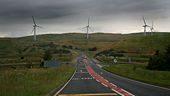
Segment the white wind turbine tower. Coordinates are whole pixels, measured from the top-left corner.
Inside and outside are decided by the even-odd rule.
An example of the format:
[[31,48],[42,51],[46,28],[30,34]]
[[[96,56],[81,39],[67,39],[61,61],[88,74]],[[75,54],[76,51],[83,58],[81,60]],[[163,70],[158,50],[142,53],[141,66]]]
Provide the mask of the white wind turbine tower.
[[89,15],[88,21],[88,25],[86,26],[87,30],[87,38],[86,39],[90,38],[88,36],[89,32],[89,28],[92,32],[94,32],[90,26],[90,17]]
[[146,28],[149,27],[146,23],[146,21],[143,15],[144,26],[143,24],[144,30],[144,36],[146,36]]
[[87,38],[85,39],[89,39],[88,38],[89,26],[90,16],[88,19],[88,25],[86,26],[87,28]]
[[34,26],[33,24],[33,28],[34,36],[34,41],[36,41],[36,29],[37,27],[41,28],[43,27],[38,26],[35,22],[35,20],[33,16],[32,17]]
[[152,26],[150,27],[151,35],[153,35],[154,29],[153,25],[154,26],[153,20],[152,22]]

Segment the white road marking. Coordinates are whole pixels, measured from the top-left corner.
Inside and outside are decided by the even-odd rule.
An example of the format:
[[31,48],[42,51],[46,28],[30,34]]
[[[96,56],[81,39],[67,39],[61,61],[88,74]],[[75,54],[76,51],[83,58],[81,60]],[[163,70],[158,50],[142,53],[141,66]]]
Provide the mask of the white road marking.
[[[110,86],[111,89],[115,92],[121,95],[121,96],[126,96],[123,94],[115,90],[114,90],[114,88],[112,89]],[[129,92],[125,91],[117,87],[117,86],[114,86],[117,87],[119,90],[126,92],[126,93],[129,93]],[[100,76],[100,78],[101,78],[103,79],[106,80],[106,79],[104,79],[103,77],[96,73],[98,76]],[[105,87],[109,87],[103,83],[104,83],[100,82],[101,84],[104,85]],[[136,96],[130,93],[129,95]],[[112,85],[115,85],[111,83]],[[97,82],[97,79],[96,79]],[[110,83],[110,82],[109,82]]]
[[111,83],[113,86],[117,87],[115,84]]
[[88,77],[86,78],[74,78],[71,80],[89,80],[94,78]]
[[122,90],[133,96],[136,96],[123,89],[120,90]]
[[103,67],[99,64],[95,64],[99,67],[101,68]]
[[58,91],[53,95],[56,96],[68,85],[68,84],[73,78],[74,75],[75,75],[77,68],[74,72],[74,73],[72,76],[64,86]]
[[105,79],[108,83],[109,81]]
[[100,83],[106,87],[108,87],[108,86],[102,83]]
[[124,95],[113,89],[110,89],[113,91],[121,95],[121,96],[125,96]]

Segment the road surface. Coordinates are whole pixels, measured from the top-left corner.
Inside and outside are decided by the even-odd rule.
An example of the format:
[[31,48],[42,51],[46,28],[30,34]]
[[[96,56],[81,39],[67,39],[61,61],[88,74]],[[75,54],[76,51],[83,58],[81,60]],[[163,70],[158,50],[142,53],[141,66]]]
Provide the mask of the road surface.
[[88,58],[83,54],[80,55],[82,56],[78,59],[77,64],[77,69],[74,75],[70,81],[63,89],[59,91],[56,95],[61,96],[170,96],[170,89],[159,87],[147,84],[132,80],[122,77],[115,75],[106,71],[102,69],[90,59]]

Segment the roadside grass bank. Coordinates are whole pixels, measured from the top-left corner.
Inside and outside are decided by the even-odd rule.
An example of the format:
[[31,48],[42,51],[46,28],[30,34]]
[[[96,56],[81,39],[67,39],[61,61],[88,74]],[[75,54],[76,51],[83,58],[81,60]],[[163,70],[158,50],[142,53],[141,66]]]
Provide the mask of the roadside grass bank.
[[121,76],[136,80],[152,84],[165,87],[170,88],[170,71],[155,71],[146,69],[147,64],[114,64],[116,65],[108,66],[104,66],[103,69],[105,70]]
[[10,70],[4,70],[0,72],[0,96],[43,96],[45,95],[55,88],[58,88],[70,78],[74,72],[75,68],[69,65],[63,64],[62,67],[50,68],[36,68],[24,70],[23,69],[17,70],[12,69]]

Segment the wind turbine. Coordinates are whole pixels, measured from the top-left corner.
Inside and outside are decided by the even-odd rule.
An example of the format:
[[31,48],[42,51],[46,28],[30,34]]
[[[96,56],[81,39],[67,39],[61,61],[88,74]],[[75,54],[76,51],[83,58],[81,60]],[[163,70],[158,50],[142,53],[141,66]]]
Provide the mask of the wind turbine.
[[154,26],[153,20],[152,22],[152,26],[150,27],[151,35],[153,35],[154,29],[153,25]]
[[146,22],[144,15],[143,18],[144,26],[143,24],[144,30],[144,36],[146,36],[146,28],[149,27],[151,27],[147,25]]
[[34,26],[33,24],[33,28],[34,36],[34,41],[36,41],[36,29],[37,27],[41,28],[43,27],[38,26],[35,22],[35,20],[33,16],[32,17]]
[[89,35],[88,37],[89,31],[90,29],[93,33],[94,32],[90,26],[90,18],[89,16],[88,20],[87,24],[88,23],[86,27],[85,25],[85,27],[78,29],[82,31],[86,30],[87,31],[86,36],[87,41],[89,37]]

